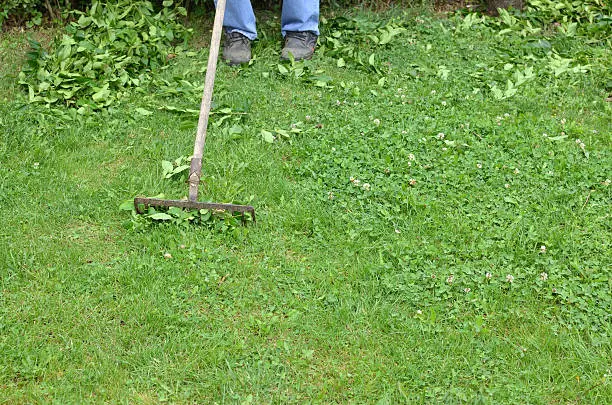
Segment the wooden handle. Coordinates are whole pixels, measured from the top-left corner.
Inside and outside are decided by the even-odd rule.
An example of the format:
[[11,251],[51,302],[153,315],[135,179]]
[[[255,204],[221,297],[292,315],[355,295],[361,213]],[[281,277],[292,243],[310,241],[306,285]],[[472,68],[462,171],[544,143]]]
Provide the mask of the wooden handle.
[[226,0],[218,0],[217,2],[207,68],[198,124],[191,165],[189,179],[189,201],[197,201],[199,184],[201,175],[202,160],[210,111],[216,71],[217,61],[219,52],[226,2]]

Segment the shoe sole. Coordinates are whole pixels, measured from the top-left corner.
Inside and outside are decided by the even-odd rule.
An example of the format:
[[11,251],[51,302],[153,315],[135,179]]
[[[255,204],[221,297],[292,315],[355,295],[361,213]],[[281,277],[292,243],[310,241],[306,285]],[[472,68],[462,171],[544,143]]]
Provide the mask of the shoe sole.
[[[312,54],[306,57],[300,58],[301,59],[294,58],[294,61],[309,60],[311,60],[314,55],[315,54]],[[280,56],[280,60],[285,61],[290,61],[291,59],[287,57]]]
[[251,61],[249,60],[244,62],[240,62],[232,61],[228,59],[224,59],[224,63],[225,62],[230,66],[237,66],[245,64],[247,64]]

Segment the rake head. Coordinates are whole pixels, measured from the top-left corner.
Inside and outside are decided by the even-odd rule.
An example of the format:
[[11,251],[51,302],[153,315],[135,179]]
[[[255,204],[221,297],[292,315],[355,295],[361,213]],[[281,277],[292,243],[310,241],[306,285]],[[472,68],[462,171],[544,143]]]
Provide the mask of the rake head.
[[231,213],[238,212],[242,213],[242,220],[243,224],[247,223],[245,214],[250,214],[254,224],[256,220],[254,207],[243,205],[216,203],[212,203],[184,200],[172,200],[138,197],[137,197],[134,200],[134,206],[137,214],[145,214],[149,207],[177,207],[185,209],[201,210],[201,209],[222,211],[226,211]]

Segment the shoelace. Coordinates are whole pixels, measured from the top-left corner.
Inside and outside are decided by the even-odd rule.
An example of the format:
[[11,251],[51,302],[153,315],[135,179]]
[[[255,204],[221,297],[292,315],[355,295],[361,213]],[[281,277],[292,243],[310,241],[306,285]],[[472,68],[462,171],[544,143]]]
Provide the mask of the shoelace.
[[251,41],[245,36],[237,32],[232,32],[234,33],[230,33],[226,34],[227,41],[229,44],[233,44],[241,42],[246,45]]
[[306,45],[309,45],[310,39],[312,35],[308,32],[293,32],[287,34],[286,39],[288,41],[291,39],[295,39],[300,41],[301,42]]

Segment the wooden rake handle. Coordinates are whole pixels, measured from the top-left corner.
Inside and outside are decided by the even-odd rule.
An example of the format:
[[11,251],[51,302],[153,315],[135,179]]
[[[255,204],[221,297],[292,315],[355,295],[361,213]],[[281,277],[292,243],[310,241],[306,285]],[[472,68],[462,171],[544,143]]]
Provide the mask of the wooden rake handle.
[[204,89],[201,104],[193,155],[191,161],[189,180],[189,201],[195,202],[198,198],[198,191],[202,169],[202,159],[206,138],[207,128],[210,112],[218,57],[226,4],[226,0],[218,0],[217,2],[209,53],[208,63],[206,72]]

